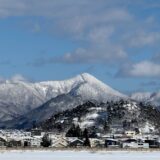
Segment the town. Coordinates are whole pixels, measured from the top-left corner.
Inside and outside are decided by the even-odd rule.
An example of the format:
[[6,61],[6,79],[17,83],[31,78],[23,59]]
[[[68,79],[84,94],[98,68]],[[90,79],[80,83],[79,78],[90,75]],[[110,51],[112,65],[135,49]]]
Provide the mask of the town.
[[97,133],[95,137],[90,137],[89,138],[87,129],[84,130],[84,138],[76,137],[71,137],[64,133],[58,134],[51,132],[44,132],[40,129],[36,128],[30,131],[16,130],[0,130],[0,147],[3,148],[55,148],[59,149],[76,148],[85,148],[83,147],[92,148],[103,148],[116,149],[121,148],[128,149],[126,148],[135,149],[143,149],[156,148],[160,148],[160,136],[158,135],[146,134],[147,135],[138,134],[137,135],[135,131],[125,131],[125,133],[121,134],[99,134]]

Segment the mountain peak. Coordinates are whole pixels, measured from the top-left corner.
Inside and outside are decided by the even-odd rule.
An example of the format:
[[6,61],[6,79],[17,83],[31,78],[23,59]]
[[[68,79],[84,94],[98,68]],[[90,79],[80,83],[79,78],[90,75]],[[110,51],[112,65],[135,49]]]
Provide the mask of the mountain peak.
[[91,74],[87,72],[84,72],[79,75],[86,76],[93,76]]
[[85,72],[80,75],[83,77],[94,77],[94,76],[86,72]]
[[81,76],[83,80],[89,82],[98,81],[98,79],[92,75],[88,73],[83,73],[79,76]]
[[74,80],[79,82],[78,86],[77,86],[71,90],[71,93],[74,95],[81,95],[83,99],[89,99],[87,100],[93,99],[99,101],[106,101],[115,100],[123,98],[128,98],[127,96],[113,89],[108,85],[99,80],[95,77],[88,73],[83,73],[73,78]]

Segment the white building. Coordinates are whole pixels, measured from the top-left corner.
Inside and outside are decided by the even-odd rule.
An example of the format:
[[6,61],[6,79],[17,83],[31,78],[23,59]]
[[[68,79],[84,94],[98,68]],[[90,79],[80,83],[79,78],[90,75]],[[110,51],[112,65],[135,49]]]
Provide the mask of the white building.
[[134,142],[128,143],[127,142],[122,144],[122,148],[141,148],[148,149],[149,148],[149,144],[147,143],[142,143],[144,142],[140,143],[138,142]]
[[136,132],[134,131],[125,131],[125,135],[129,137],[132,137],[136,135]]
[[30,142],[30,146],[33,147],[40,147],[41,145],[42,140],[37,138],[32,138]]

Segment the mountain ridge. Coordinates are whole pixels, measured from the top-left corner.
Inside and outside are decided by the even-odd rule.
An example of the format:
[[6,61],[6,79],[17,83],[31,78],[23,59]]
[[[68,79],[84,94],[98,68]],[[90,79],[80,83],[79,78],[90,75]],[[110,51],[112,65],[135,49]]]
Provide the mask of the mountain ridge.
[[39,82],[33,83],[21,80],[13,80],[2,82],[0,84],[0,121],[8,121],[13,119],[14,118],[24,115],[46,103],[48,101],[58,96],[65,94],[69,94],[73,97],[80,96],[82,100],[82,101],[89,100],[106,101],[117,100],[123,98],[128,98],[128,97],[106,85],[102,82],[97,79],[93,76],[87,73],[84,73],[72,78],[71,78],[67,80],[59,81],[53,81]]
[[138,102],[149,103],[160,108],[160,92],[134,92],[136,93],[132,93],[130,97],[132,97],[130,98],[138,101]]
[[160,102],[160,94],[156,93],[155,94],[147,93],[141,94],[143,93],[136,93],[130,96],[125,95],[107,85],[88,73],[84,73],[74,77],[66,80],[60,81],[51,81],[39,82],[33,83],[20,80],[13,81],[7,81],[3,83],[0,83],[0,127],[4,127],[25,126],[31,126],[34,121],[39,122],[43,121],[60,112],[65,112],[65,110],[72,109],[77,106],[88,101],[92,101],[100,103],[102,102],[104,103],[113,101],[114,102],[122,100],[134,101],[138,102],[142,101],[149,102],[154,102],[155,99],[157,104]]

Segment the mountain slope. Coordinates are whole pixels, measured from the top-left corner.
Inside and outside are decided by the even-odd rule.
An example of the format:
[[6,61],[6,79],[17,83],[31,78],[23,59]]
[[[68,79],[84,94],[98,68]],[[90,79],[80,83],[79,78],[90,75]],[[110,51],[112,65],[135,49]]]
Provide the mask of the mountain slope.
[[120,100],[122,101],[103,103],[87,102],[72,109],[60,112],[54,115],[50,118],[39,124],[36,126],[42,128],[43,130],[59,132],[67,132],[70,127],[74,124],[80,126],[80,128],[84,130],[86,128],[90,130],[91,132],[102,133],[106,132],[109,133],[109,132],[116,133],[124,133],[124,131],[131,130],[135,130],[136,132],[147,133],[159,133],[160,131],[160,112],[155,108],[149,105],[141,105],[135,102]]
[[82,78],[82,83],[71,90],[71,94],[76,95],[81,95],[82,99],[87,100],[93,99],[94,100],[102,102],[110,101],[112,100],[125,99],[128,97],[113,89],[107,85],[100,81],[94,77],[86,73],[81,75],[80,76],[81,80]]
[[160,107],[160,92],[154,92],[156,93],[148,92],[136,92],[138,93],[134,93],[131,95],[131,99],[133,99],[140,102],[149,103],[158,107]]
[[102,101],[115,100],[123,98],[127,98],[128,97],[124,95],[106,85],[91,75],[84,73],[68,80],[60,81],[52,81],[36,83],[25,82],[20,80],[8,81],[4,82],[0,84],[0,121],[12,120],[14,118],[24,115],[32,110],[37,108],[51,99],[63,94],[67,94],[70,93],[73,97],[77,96],[81,96],[82,101],[87,100],[93,99],[98,101]]
[[74,97],[68,94],[64,94],[59,96],[58,96],[50,100],[39,107],[33,110],[32,110],[26,114],[23,115],[16,118],[12,120],[7,121],[0,123],[0,128],[18,128],[16,129],[31,128],[34,122],[38,123],[45,120],[49,118],[54,114],[56,114],[60,112],[62,112],[68,109],[71,109],[79,105],[83,102],[81,98],[82,97],[75,96],[77,97]]
[[35,108],[41,104],[44,103],[45,99],[45,97],[40,94],[39,93],[33,85],[34,84],[22,82],[21,81],[17,82],[8,82],[10,81],[3,83],[0,84],[0,121],[3,121],[11,119],[14,117],[21,115]]

